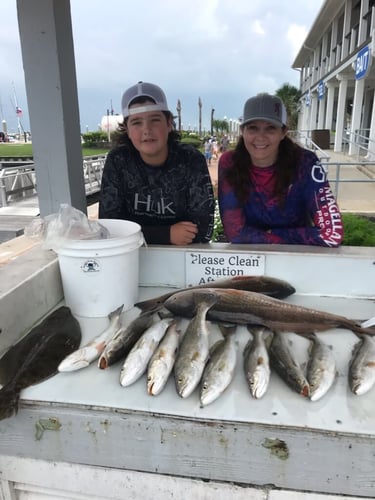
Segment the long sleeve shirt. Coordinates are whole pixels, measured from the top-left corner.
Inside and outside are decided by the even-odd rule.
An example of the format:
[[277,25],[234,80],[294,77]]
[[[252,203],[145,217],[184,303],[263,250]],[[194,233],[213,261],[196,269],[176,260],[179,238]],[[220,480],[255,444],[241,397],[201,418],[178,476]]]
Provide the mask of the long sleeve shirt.
[[176,143],[169,147],[168,157],[165,163],[159,167],[147,165],[141,158],[138,152],[124,145],[114,149],[107,156],[103,172],[99,205],[99,218],[122,219],[129,220],[137,223],[141,226],[146,242],[150,244],[170,244],[170,226],[181,221],[190,221],[198,225],[198,232],[193,243],[208,242],[212,236],[215,204],[211,181],[205,158],[201,153],[192,146]]
[[254,167],[249,168],[249,182],[252,187],[248,199],[245,204],[241,204],[237,198],[232,187],[228,182],[225,174],[232,165],[233,153],[229,151],[221,156],[218,169],[218,199],[221,218],[225,234],[228,240],[233,243],[244,243],[301,244],[335,247],[341,244],[343,237],[343,226],[340,212],[327,179],[326,173],[315,154],[307,150],[303,150],[295,178],[289,186],[284,205],[280,206],[277,199],[273,195],[273,189],[275,182],[275,165],[266,168]]

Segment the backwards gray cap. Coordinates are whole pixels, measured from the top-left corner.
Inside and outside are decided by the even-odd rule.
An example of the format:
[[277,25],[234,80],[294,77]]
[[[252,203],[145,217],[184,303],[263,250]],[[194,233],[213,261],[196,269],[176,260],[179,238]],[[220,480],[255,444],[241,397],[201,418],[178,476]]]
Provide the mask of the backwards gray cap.
[[287,123],[287,114],[285,106],[280,98],[266,93],[264,93],[248,99],[244,106],[242,126],[254,120],[265,120],[279,127],[285,126]]
[[[169,111],[166,96],[161,88],[154,84],[140,81],[135,85],[125,91],[122,97],[122,114],[125,119],[133,113],[139,113],[145,111]],[[134,100],[139,97],[144,97],[149,98],[156,103],[151,105],[151,103],[141,107],[134,108],[134,111],[129,109],[129,107]]]

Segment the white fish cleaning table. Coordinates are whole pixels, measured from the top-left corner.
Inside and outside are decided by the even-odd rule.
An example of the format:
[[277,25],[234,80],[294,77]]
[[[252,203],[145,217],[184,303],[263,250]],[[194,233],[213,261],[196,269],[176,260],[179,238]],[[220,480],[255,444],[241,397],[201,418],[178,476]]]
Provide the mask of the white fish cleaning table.
[[[243,371],[242,351],[250,336],[244,326],[239,326],[236,333],[238,352],[237,368],[233,382],[220,398],[206,408],[200,408],[197,389],[188,399],[178,397],[172,376],[161,394],[155,397],[147,395],[145,375],[133,385],[123,388],[119,383],[120,363],[101,371],[94,362],[90,367],[71,373],[61,373],[42,383],[22,391],[18,416],[0,422],[0,470],[7,470],[6,461],[28,459],[74,464],[78,467],[99,467],[101,471],[116,469],[209,480],[268,488],[272,485],[277,488],[373,498],[375,485],[375,388],[366,395],[356,396],[349,391],[348,368],[353,346],[359,339],[349,330],[337,329],[319,333],[319,337],[333,347],[339,375],[329,393],[315,403],[295,393],[273,372],[267,394],[258,401],[251,397]],[[336,250],[304,247],[212,244],[185,248],[157,247],[141,248],[139,301],[200,280],[224,278],[216,273],[245,269],[247,274],[263,274],[287,280],[296,288],[296,293],[285,301],[360,320],[375,316],[375,249],[340,248]],[[57,262],[52,253],[34,249],[18,280],[0,299],[1,335],[0,352],[13,336],[18,336],[51,308],[60,304],[62,299]],[[105,318],[79,318],[82,330],[82,344],[103,330],[109,321]],[[292,333],[287,334],[300,361],[306,361],[308,341]],[[134,308],[121,316],[127,324],[140,311]],[[210,323],[212,342],[220,337],[216,323]],[[22,319],[16,311],[25,308]],[[30,294],[30,290],[39,290],[39,295]]]

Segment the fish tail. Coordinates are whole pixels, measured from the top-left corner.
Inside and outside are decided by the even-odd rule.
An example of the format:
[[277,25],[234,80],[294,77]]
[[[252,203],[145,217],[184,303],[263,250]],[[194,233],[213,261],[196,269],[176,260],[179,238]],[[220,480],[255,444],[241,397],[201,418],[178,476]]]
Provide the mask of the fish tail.
[[230,323],[225,323],[219,322],[218,324],[220,331],[224,337],[231,335],[232,335],[236,332],[237,326],[236,324]]
[[0,391],[0,420],[10,417],[17,414],[20,391],[11,384],[4,386]]

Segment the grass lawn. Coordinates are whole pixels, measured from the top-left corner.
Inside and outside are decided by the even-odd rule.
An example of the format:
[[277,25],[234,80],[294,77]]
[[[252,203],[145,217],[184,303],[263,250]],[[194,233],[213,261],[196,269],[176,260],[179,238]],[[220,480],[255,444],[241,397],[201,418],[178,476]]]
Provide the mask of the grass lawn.
[[[12,157],[29,157],[29,158],[33,156],[32,148],[32,144],[30,143],[21,144],[17,143],[0,143],[0,157]],[[101,155],[107,153],[109,149],[91,148],[83,148],[82,151],[83,156],[92,156]]]

